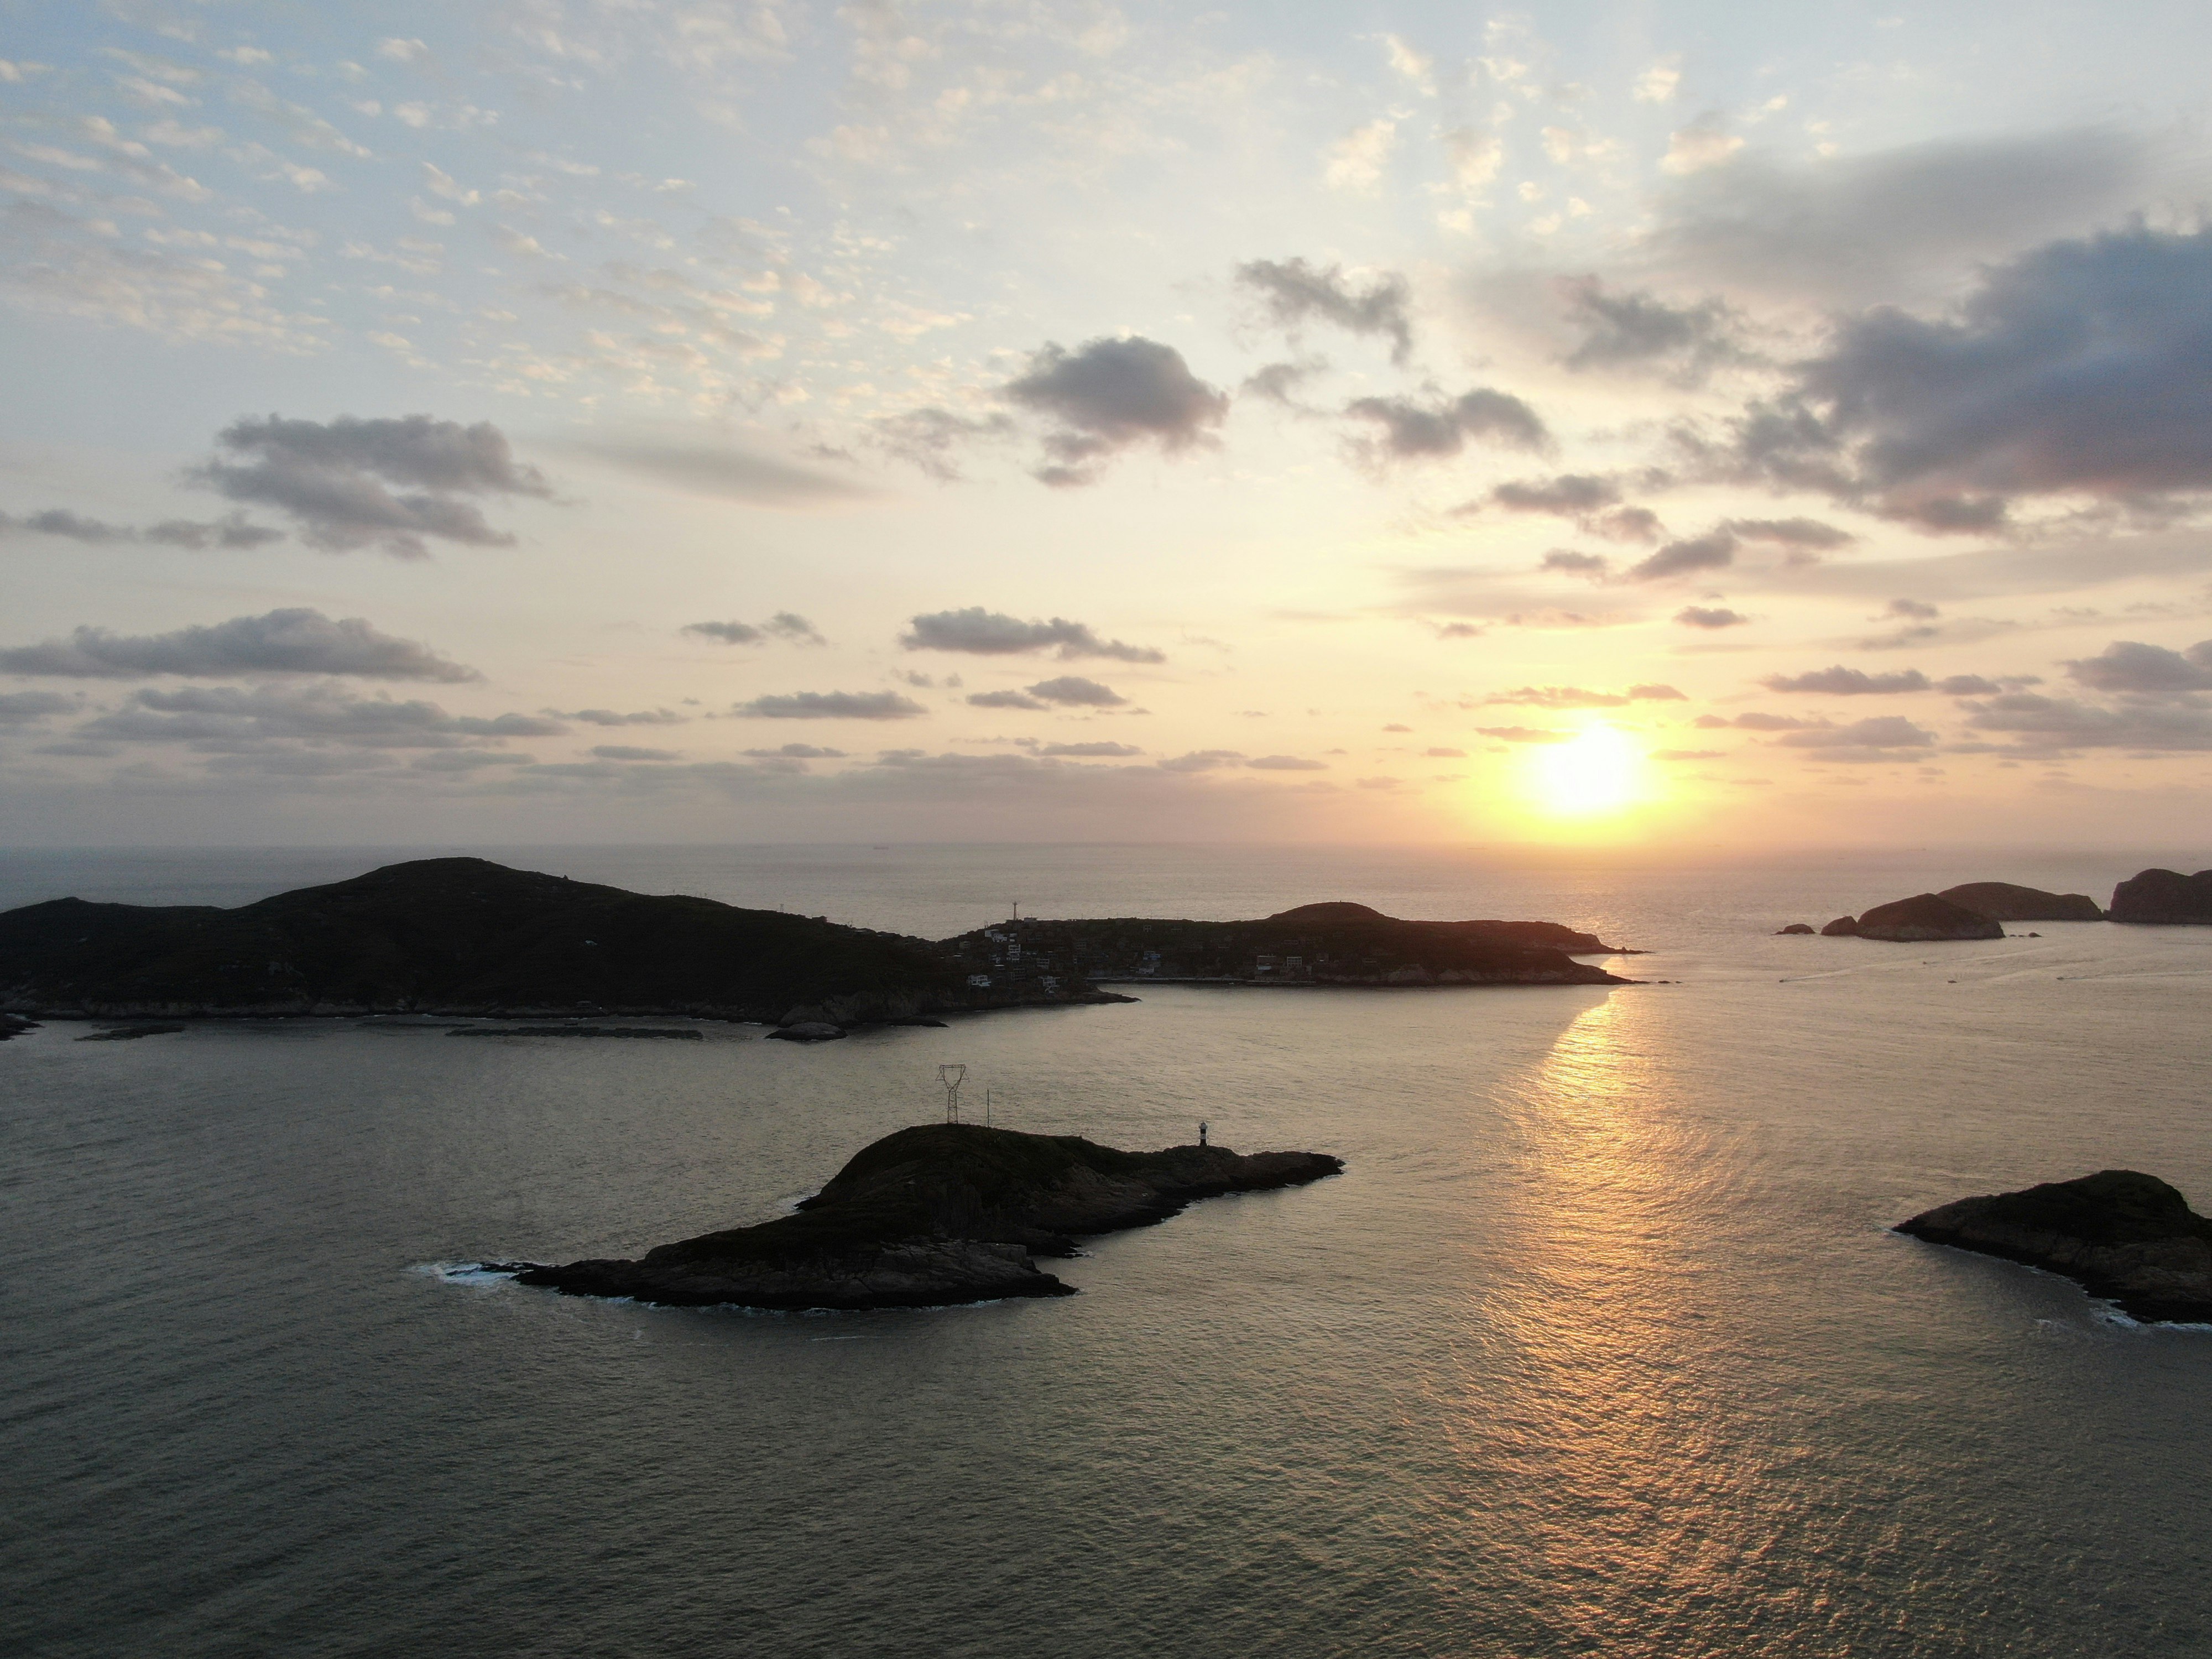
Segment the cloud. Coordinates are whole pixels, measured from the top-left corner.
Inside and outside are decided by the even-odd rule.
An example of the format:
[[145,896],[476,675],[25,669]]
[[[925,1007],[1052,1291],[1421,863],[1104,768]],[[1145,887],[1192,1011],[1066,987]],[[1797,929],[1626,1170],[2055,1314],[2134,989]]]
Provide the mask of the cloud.
[[938,406],[928,406],[878,418],[873,422],[872,441],[879,447],[941,482],[953,482],[963,477],[954,458],[969,443],[1012,438],[1017,430],[1012,418],[1000,410],[980,416],[965,416]]
[[1378,182],[1395,144],[1396,120],[1381,117],[1354,130],[1328,149],[1324,179],[1330,187],[1360,191],[1371,190]]
[[1794,676],[1776,674],[1765,677],[1759,683],[1771,691],[1838,696],[1891,695],[1926,691],[1935,689],[1934,683],[1919,670],[1904,670],[1873,675],[1839,665]]
[[1510,481],[1495,486],[1489,498],[1492,504],[1512,512],[1547,514],[1580,521],[1621,500],[1618,485],[1610,479],[1595,475],[1566,474],[1550,478]]
[[2200,641],[2182,652],[2134,641],[2113,641],[2094,658],[2069,660],[2064,665],[2070,678],[2095,690],[2148,699],[2167,699],[2191,693],[2212,690],[2212,640]]
[[327,423],[272,416],[240,418],[216,435],[221,453],[187,476],[234,501],[271,507],[292,517],[303,542],[337,552],[374,545],[398,557],[426,557],[428,538],[484,546],[513,546],[515,537],[492,528],[470,496],[552,497],[552,487],[537,468],[515,461],[503,433],[487,421],[468,427],[423,415],[363,419],[343,416]]
[[1727,751],[1704,750],[1662,749],[1652,751],[1650,758],[1664,762],[1692,762],[1723,758]]
[[847,758],[847,751],[802,743],[787,743],[775,749],[757,749],[741,751],[746,757],[757,759],[775,758],[795,759]]
[[1254,758],[1245,763],[1254,769],[1289,771],[1314,771],[1328,769],[1327,763],[1285,755],[1270,755]]
[[53,714],[70,712],[78,706],[74,699],[61,694],[40,691],[26,691],[13,693],[0,693],[0,725],[19,725],[40,720]]
[[775,637],[795,643],[821,646],[829,643],[809,620],[793,612],[782,611],[757,625],[738,621],[709,621],[684,625],[679,631],[733,644],[757,644]]
[[516,714],[489,717],[456,716],[426,701],[366,698],[343,686],[324,683],[303,685],[219,686],[137,690],[121,708],[85,722],[76,729],[82,738],[116,741],[184,744],[207,752],[241,754],[289,750],[292,744],[331,744],[366,749],[465,747],[519,736],[556,735],[567,729],[556,720]]
[[1525,686],[1516,690],[1493,694],[1482,699],[1483,705],[1522,705],[1556,708],[1573,708],[1623,707],[1638,701],[1686,701],[1685,694],[1672,686],[1656,684],[1633,684],[1626,693],[1608,693],[1568,686]]
[[1165,662],[1165,654],[1155,648],[1133,646],[1117,640],[1103,640],[1087,625],[1060,617],[1025,621],[976,605],[962,609],[914,616],[898,643],[906,650],[933,650],[981,655],[1012,655],[1051,649],[1064,661],[1095,657],[1143,665]]
[[667,437],[569,441],[562,447],[631,470],[693,494],[775,508],[799,509],[865,501],[878,498],[882,493],[845,476],[727,444],[707,443],[673,434]]
[[644,725],[655,726],[685,723],[688,717],[664,708],[626,713],[601,708],[586,708],[574,711],[545,711],[555,717],[604,727]]
[[1441,746],[1432,746],[1424,750],[1424,758],[1466,758],[1466,751],[1457,748]]
[[1678,540],[1668,544],[1622,574],[1625,580],[1634,581],[1656,580],[1732,564],[1736,544],[1735,537],[1724,530],[1717,530],[1698,538]]
[[823,693],[811,692],[765,696],[736,706],[733,712],[749,717],[781,719],[854,719],[879,720],[904,719],[924,715],[927,711],[923,706],[895,692],[885,691],[860,693],[838,691]]
[[1709,113],[1671,134],[1668,149],[1659,163],[1662,171],[1677,176],[1689,175],[1719,166],[1744,149],[1745,139],[1724,131],[1717,116]]
[[1127,700],[1100,683],[1079,676],[1063,676],[1030,685],[1027,690],[1030,695],[1052,703],[1073,707],[1116,707],[1127,705]]
[[1049,462],[1036,472],[1041,480],[1058,486],[1092,483],[1107,459],[1125,450],[1147,442],[1172,455],[1206,442],[1229,410],[1229,397],[1194,376],[1179,351],[1142,337],[1093,339],[1072,352],[1050,343],[1032,356],[1026,373],[1001,389],[1005,397],[1060,423],[1043,441]]
[[1853,750],[1872,751],[1931,747],[1936,735],[1899,715],[1863,719],[1843,726],[1802,729],[1788,732],[1778,740],[1784,747],[1817,750]]
[[1925,272],[1945,283],[1960,269],[2076,229],[2138,199],[2154,169],[2151,144],[2114,128],[2101,127],[1991,140],[1924,143],[1854,159],[1790,164],[1746,154],[1676,185],[1648,246],[1659,265],[1685,278],[1712,282],[1776,298],[1846,306],[1899,298]]
[[1729,608],[1691,605],[1676,613],[1674,619],[1677,623],[1702,629],[1718,629],[1749,623],[1751,618]]
[[1244,757],[1241,752],[1224,750],[1193,750],[1177,757],[1162,759],[1155,763],[1159,769],[1173,772],[1201,772],[1215,770],[1243,763]]
[[1284,261],[1255,260],[1237,267],[1236,281],[1261,296],[1272,322],[1294,337],[1304,322],[1316,319],[1329,322],[1353,334],[1381,336],[1391,341],[1391,362],[1403,366],[1413,349],[1410,286],[1402,276],[1387,272],[1357,288],[1337,264],[1321,270],[1297,257]]
[[2048,753],[2078,748],[2121,748],[2146,751],[2201,752],[2212,750],[2212,710],[2193,703],[2139,703],[2112,709],[2028,692],[2009,692],[1978,703],[1968,703],[1969,726],[1978,731],[2012,733],[2022,751]]
[[1858,539],[1851,533],[1807,516],[1777,520],[1733,519],[1726,521],[1720,530],[1744,540],[1772,544],[1792,550],[1792,562],[1808,562],[1810,556],[1850,545]]
[[1610,571],[1610,561],[1603,556],[1565,549],[1553,549],[1546,554],[1539,567],[1541,570],[1554,571],[1593,580],[1602,580]]
[[143,542],[199,550],[213,547],[228,550],[248,550],[283,539],[283,532],[251,523],[241,510],[211,521],[171,520],[143,528],[114,525],[83,517],[66,509],[46,509],[18,518],[0,512],[0,535],[24,532],[45,535],[93,545]]
[[333,621],[313,608],[287,608],[207,626],[190,626],[161,635],[130,636],[89,626],[77,628],[67,639],[0,651],[0,672],[83,678],[216,677],[240,674],[329,675],[453,683],[479,679],[477,672],[440,656],[426,645],[384,635],[360,617]]
[[1883,618],[1899,618],[1925,620],[1935,618],[1942,614],[1939,607],[1934,605],[1905,598],[1892,599],[1882,613]]
[[1609,294],[1595,276],[1562,282],[1570,320],[1584,331],[1581,343],[1564,358],[1565,366],[1575,371],[1627,369],[1662,373],[1676,385],[1693,386],[1703,382],[1716,368],[1756,361],[1741,343],[1741,319],[1724,301],[1710,298],[1692,306],[1672,306],[1650,292]]
[[1037,711],[1043,711],[1049,706],[1043,702],[1022,691],[1011,689],[970,694],[965,700],[969,705],[981,708]]
[[1832,723],[1826,720],[1811,720],[1753,711],[1729,717],[1711,714],[1701,715],[1692,723],[1698,727],[1706,729],[1733,728],[1768,732],[1807,730],[1829,726]]
[[1477,388],[1456,398],[1419,404],[1401,397],[1366,397],[1346,404],[1346,416],[1380,427],[1380,432],[1361,446],[1376,460],[1443,458],[1458,455],[1471,438],[1512,447],[1538,450],[1549,441],[1546,427],[1532,408],[1520,398],[1491,388]]
[[617,762],[670,762],[682,759],[681,752],[659,749],[621,744],[596,745],[589,751],[594,757]]
[[1093,758],[1135,757],[1144,752],[1140,747],[1111,741],[1096,741],[1066,744],[1045,744],[1036,748],[1034,752],[1042,757]]

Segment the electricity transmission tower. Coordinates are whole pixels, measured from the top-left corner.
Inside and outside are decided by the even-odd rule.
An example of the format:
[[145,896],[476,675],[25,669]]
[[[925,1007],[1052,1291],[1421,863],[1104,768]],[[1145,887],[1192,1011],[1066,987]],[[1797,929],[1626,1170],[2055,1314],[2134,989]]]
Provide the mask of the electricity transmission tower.
[[946,1123],[959,1122],[959,1091],[968,1069],[964,1064],[940,1064],[938,1068],[939,1080],[945,1088],[946,1099]]

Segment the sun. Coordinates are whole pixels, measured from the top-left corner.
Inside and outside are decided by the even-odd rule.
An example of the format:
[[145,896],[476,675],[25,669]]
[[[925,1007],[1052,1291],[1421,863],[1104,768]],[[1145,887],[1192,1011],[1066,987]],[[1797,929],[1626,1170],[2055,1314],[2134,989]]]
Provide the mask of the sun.
[[1647,792],[1644,758],[1628,736],[1604,724],[1593,724],[1571,739],[1538,750],[1530,758],[1530,785],[1536,801],[1545,811],[1558,817],[1589,817],[1620,811],[1643,799]]

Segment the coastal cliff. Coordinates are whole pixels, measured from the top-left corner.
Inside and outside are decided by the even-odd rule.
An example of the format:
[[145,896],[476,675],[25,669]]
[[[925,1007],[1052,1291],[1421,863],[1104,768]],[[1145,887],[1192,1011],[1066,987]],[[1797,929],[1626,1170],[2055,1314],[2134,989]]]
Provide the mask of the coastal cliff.
[[1911,1237],[2037,1266],[2074,1278],[2093,1294],[2112,1299],[2134,1318],[2153,1321],[2212,1321],[2212,1221],[2193,1212],[2180,1193],[2161,1180],[2136,1171],[2108,1170],[2089,1176],[2002,1194],[1961,1199],[1921,1213],[1899,1224],[1895,1231]]
[[1340,1158],[1302,1152],[1240,1155],[1224,1147],[1183,1146],[1152,1152],[1121,1152],[1075,1136],[1048,1136],[957,1123],[904,1128],[865,1148],[794,1215],[661,1245],[636,1260],[601,1259],[520,1268],[518,1282],[578,1295],[625,1297],[671,1305],[730,1304],[787,1310],[934,1306],[1006,1297],[1071,1295],[1074,1288],[1036,1267],[1035,1256],[1073,1256],[1077,1238],[1162,1221],[1200,1198],[1301,1185],[1341,1171]]

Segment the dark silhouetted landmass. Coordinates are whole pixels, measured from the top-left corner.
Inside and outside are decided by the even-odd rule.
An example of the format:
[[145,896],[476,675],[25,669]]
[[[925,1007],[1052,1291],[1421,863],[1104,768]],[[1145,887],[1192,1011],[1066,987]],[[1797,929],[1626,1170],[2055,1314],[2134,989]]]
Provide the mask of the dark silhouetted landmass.
[[1929,892],[1875,907],[1857,918],[1857,937],[1892,942],[1920,942],[2002,939],[2002,925],[1985,915],[1965,908]]
[[37,1022],[7,1013],[0,1013],[0,1042],[37,1029]]
[[2137,924],[2212,924],[2212,869],[2185,876],[2172,871],[2153,867],[2117,884],[2109,912],[2112,921]]
[[702,1033],[692,1028],[611,1027],[572,1024],[554,1026],[464,1027],[449,1030],[448,1036],[468,1037],[522,1036],[591,1037],[594,1038],[702,1040]]
[[1858,933],[1858,921],[1855,916],[1844,915],[1832,920],[1819,929],[1821,937],[1856,937]]
[[1319,1153],[1271,1152],[1241,1156],[1225,1148],[1184,1146],[1152,1152],[1120,1152],[1075,1136],[1049,1136],[946,1123],[902,1129],[866,1148],[796,1214],[660,1246],[637,1260],[596,1260],[523,1268],[519,1281],[574,1294],[619,1297],[675,1305],[737,1304],[769,1309],[854,1309],[941,1305],[1007,1297],[1072,1294],[1072,1287],[1037,1267],[1034,1257],[1073,1255],[1075,1238],[1162,1221],[1198,1198],[1299,1185],[1341,1170],[1342,1160]]
[[2058,921],[2096,921],[2105,920],[2105,911],[2087,894],[2057,894],[2008,883],[1982,882],[1960,884],[1942,890],[1936,896],[1996,921],[2008,922]]
[[0,1008],[52,1015],[164,1017],[425,1012],[469,1015],[679,1015],[766,1021],[820,1018],[845,1021],[1098,997],[1078,979],[973,987],[956,959],[927,941],[690,896],[645,896],[461,857],[399,863],[347,881],[289,892],[240,908],[148,907],[61,899],[0,914]]
[[1792,923],[1777,930],[1777,936],[1802,935],[1814,935],[1817,932],[1811,925],[1804,923]]
[[1959,1200],[1901,1222],[1896,1231],[1932,1243],[1948,1244],[2050,1269],[2079,1281],[2094,1295],[2111,1298],[2131,1316],[2147,1321],[2212,1321],[2212,1221],[2193,1212],[2180,1193],[2162,1181],[2137,1171],[2107,1170],[2083,1178],[2041,1185],[2017,1192]]
[[1006,973],[1066,973],[1103,983],[1152,981],[1218,983],[1392,986],[1516,983],[1617,984],[1632,982],[1572,959],[1572,953],[1624,954],[1589,933],[1545,921],[1421,921],[1395,919],[1361,904],[1334,901],[1300,907],[1254,921],[1217,921],[1162,919],[1029,920],[999,924],[947,941],[973,973],[994,982]]

